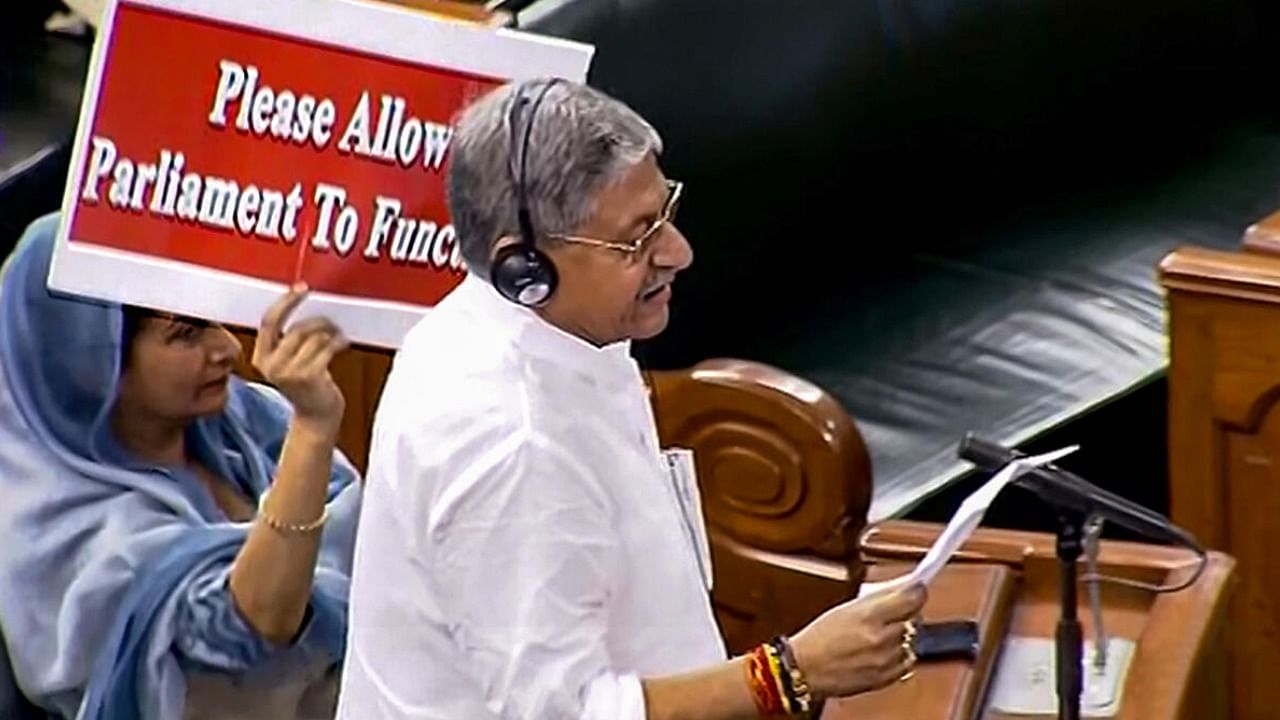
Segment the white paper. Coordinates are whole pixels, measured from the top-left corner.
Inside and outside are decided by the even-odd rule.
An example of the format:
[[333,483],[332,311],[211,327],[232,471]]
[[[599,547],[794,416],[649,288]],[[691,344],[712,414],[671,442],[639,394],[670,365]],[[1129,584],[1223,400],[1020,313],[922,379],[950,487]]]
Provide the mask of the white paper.
[[931,582],[954,554],[969,538],[980,524],[987,510],[998,494],[1010,483],[1022,475],[1042,465],[1051,463],[1076,451],[1079,446],[1071,446],[1047,453],[1018,459],[1008,464],[967,498],[923,558],[911,572],[889,580],[863,584],[859,593],[860,598],[874,593],[917,583],[927,584]]

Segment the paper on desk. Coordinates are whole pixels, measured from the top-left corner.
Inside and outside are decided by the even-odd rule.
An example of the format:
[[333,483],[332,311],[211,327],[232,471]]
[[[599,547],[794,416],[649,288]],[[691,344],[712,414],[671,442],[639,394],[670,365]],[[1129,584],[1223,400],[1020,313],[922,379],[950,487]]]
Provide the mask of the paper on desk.
[[953,555],[973,533],[980,524],[988,508],[995,498],[1009,483],[1036,467],[1053,462],[1076,451],[1079,446],[1071,446],[1048,453],[1021,458],[1009,463],[977,490],[965,499],[957,512],[922,559],[911,572],[889,580],[863,584],[859,593],[859,598],[878,592],[917,583],[928,584],[941,570]]

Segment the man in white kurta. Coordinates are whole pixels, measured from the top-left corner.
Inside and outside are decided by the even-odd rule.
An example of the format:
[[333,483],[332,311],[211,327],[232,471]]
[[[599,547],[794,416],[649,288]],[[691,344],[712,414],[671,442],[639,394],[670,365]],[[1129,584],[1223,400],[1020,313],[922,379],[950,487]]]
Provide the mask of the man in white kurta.
[[691,543],[679,495],[660,453],[644,386],[625,342],[598,349],[500,297],[485,281],[471,276],[408,335],[384,392],[375,434],[356,561],[358,578],[351,609],[354,641],[345,670],[344,701],[376,701],[348,717],[523,718],[583,717],[616,720],[644,717],[638,677],[693,670],[725,659],[699,566],[702,555]]
[[[630,353],[630,339],[650,337],[665,328],[673,279],[693,261],[691,247],[672,222],[683,186],[666,178],[655,160],[661,145],[654,130],[629,108],[587,87],[554,82],[499,90],[469,108],[454,135],[449,184],[451,210],[471,275],[410,331],[395,361],[377,413],[353,574],[349,640],[338,716],[346,720],[640,720],[670,717],[734,720],[757,716],[745,660],[727,661],[709,601],[711,569],[695,479],[660,450],[645,386]],[[900,678],[911,665],[901,648],[905,619],[918,610],[922,592],[830,612],[794,640],[796,665],[811,675],[814,697],[861,691]],[[535,237],[541,260],[559,272],[544,303],[497,269],[514,249],[527,256]],[[521,278],[530,265],[516,263]]]

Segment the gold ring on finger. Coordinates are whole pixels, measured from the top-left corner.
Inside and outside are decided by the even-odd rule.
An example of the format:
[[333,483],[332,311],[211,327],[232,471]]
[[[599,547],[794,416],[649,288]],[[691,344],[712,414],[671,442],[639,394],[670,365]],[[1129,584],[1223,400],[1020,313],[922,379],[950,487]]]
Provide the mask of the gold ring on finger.
[[898,678],[898,682],[905,682],[911,679],[914,675],[914,670],[909,670]]
[[905,642],[902,647],[905,653],[906,663],[908,667],[914,667],[918,659],[914,649],[907,644]]

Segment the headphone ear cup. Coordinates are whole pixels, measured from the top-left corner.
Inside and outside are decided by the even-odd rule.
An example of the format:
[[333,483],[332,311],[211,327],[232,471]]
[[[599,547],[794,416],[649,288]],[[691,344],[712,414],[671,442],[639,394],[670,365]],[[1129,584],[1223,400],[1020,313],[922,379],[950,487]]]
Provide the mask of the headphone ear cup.
[[490,273],[491,283],[499,293],[512,302],[527,307],[537,307],[546,303],[555,291],[558,281],[558,274],[551,259],[539,249],[523,244],[513,244],[499,249],[492,263]]

